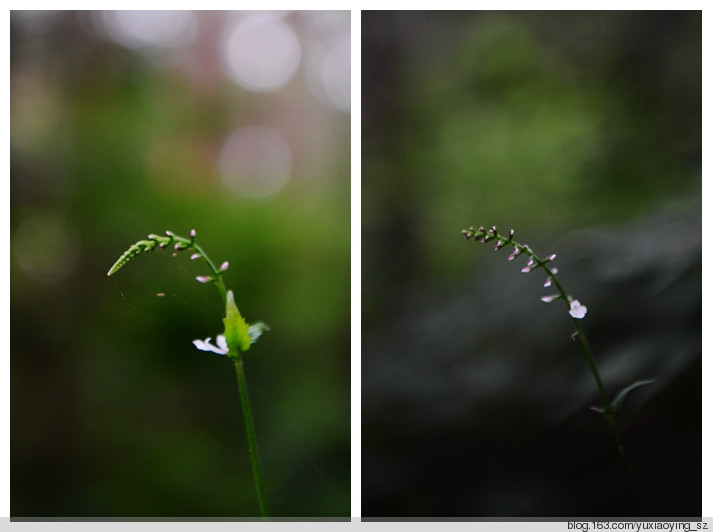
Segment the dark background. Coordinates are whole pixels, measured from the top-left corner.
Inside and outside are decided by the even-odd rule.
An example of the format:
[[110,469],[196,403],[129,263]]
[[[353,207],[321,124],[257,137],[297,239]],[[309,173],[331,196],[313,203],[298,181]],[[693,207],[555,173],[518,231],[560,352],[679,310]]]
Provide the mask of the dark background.
[[362,266],[363,270],[362,437],[362,515],[369,517],[595,517],[636,516],[603,418],[587,409],[599,399],[579,344],[568,339],[573,327],[562,304],[542,304],[544,275],[519,273],[525,260],[507,262],[508,249],[495,255],[491,246],[464,241],[460,229],[473,225],[515,230],[516,239],[531,246],[541,256],[556,252],[560,282],[589,309],[582,323],[610,396],[639,378],[657,381],[633,392],[617,419],[645,515],[689,518],[701,513],[701,12],[555,12],[362,12]]
[[[196,12],[168,13],[11,12],[11,174],[10,178],[11,310],[11,516],[28,518],[123,517],[250,517],[258,514],[234,369],[230,360],[194,349],[191,340],[221,333],[223,312],[218,291],[193,280],[207,270],[186,255],[160,251],[137,257],[109,279],[105,274],[122,252],[139,239],[169,229],[184,237],[195,227],[199,243],[216,263],[231,262],[223,278],[248,322],[263,320],[272,327],[244,357],[269,501],[273,515],[281,517],[344,517],[350,515],[350,312],[350,154],[349,100],[325,93],[322,80],[340,81],[330,58],[345,52],[348,75],[349,12],[273,12],[302,48],[298,68],[284,85],[262,93],[234,83],[222,59],[229,30],[256,13]],[[232,168],[221,163],[230,135],[248,125],[242,138],[258,144],[237,154]],[[284,179],[285,144],[290,152],[287,181],[280,187],[260,187]],[[283,143],[259,144],[280,135]],[[247,47],[259,57],[262,44]]]

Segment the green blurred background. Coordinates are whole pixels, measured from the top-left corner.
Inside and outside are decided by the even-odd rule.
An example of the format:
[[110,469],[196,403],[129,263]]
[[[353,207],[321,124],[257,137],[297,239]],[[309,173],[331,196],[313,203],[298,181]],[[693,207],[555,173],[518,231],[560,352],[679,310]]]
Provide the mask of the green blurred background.
[[515,229],[516,241],[529,244],[541,256],[556,252],[561,282],[590,308],[584,326],[610,395],[639,378],[656,378],[656,384],[638,391],[620,421],[647,515],[697,515],[701,504],[701,12],[693,11],[507,11],[366,11],[362,13],[362,326],[362,515],[370,517],[542,517],[634,515],[604,423],[587,409],[599,399],[578,346],[569,340],[571,326],[561,305],[543,305],[542,275],[520,275],[521,264],[507,262],[507,252],[464,241],[459,231],[469,225]]
[[457,284],[471,264],[472,254],[452,253],[458,247],[446,236],[466,225],[492,224],[551,235],[578,228],[634,220],[662,205],[700,209],[701,105],[701,12],[589,12],[585,11],[439,12],[374,12],[363,13],[363,189],[364,265],[366,282],[380,283],[378,290],[365,290],[365,317],[368,324],[378,319],[381,303],[371,304],[371,297],[394,285],[387,277],[395,269],[415,282],[451,276]]
[[11,12],[11,516],[18,517],[247,517],[258,514],[234,371],[228,360],[193,348],[192,340],[221,333],[223,312],[217,290],[193,280],[207,271],[184,255],[161,250],[134,259],[110,279],[105,274],[116,258],[136,240],[169,229],[184,237],[195,228],[200,246],[217,262],[231,262],[224,277],[247,321],[265,320],[272,328],[244,358],[272,515],[280,517],[344,517],[350,514],[350,275],[350,129],[349,98],[350,16],[348,12],[212,12]]

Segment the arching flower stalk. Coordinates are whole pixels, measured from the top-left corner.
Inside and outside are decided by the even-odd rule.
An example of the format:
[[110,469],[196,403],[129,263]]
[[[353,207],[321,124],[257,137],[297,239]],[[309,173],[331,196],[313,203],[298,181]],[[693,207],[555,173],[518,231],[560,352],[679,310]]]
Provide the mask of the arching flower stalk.
[[528,273],[538,269],[542,270],[546,276],[544,287],[555,287],[558,292],[548,295],[542,296],[541,301],[549,303],[559,299],[563,301],[574,326],[574,332],[569,336],[574,340],[578,338],[584,352],[586,361],[596,384],[600,399],[601,405],[589,408],[602,415],[606,421],[615,444],[620,465],[624,473],[630,491],[640,516],[642,512],[636,492],[632,476],[625,457],[622,442],[615,421],[615,414],[622,406],[627,395],[636,388],[654,382],[653,380],[640,380],[624,388],[611,402],[608,398],[604,386],[580,322],[587,314],[587,307],[565,292],[557,277],[558,269],[551,264],[557,255],[551,254],[541,259],[528,245],[519,243],[514,240],[514,230],[510,229],[507,235],[501,235],[494,226],[486,230],[482,225],[476,229],[472,227],[460,231],[466,239],[481,243],[496,242],[492,249],[497,251],[505,247],[513,247],[512,251],[508,257],[509,262],[522,255],[529,257],[521,272]]
[[168,230],[164,235],[149,234],[146,240],[140,240],[128,248],[108,271],[107,276],[113,275],[129,261],[140,254],[160,249],[172,249],[175,257],[179,251],[191,250],[190,260],[203,260],[208,268],[210,275],[198,275],[195,280],[203,284],[214,284],[218,290],[225,308],[224,331],[216,336],[216,345],[211,343],[211,337],[201,340],[194,340],[193,344],[198,350],[211,352],[225,356],[233,361],[236,372],[239,392],[248,441],[248,449],[252,465],[255,488],[261,515],[264,521],[269,518],[269,513],[251,409],[243,366],[242,355],[269,327],[261,321],[248,325],[240,313],[235,303],[233,292],[226,289],[221,275],[228,270],[229,264],[226,260],[218,268],[200,246],[196,245],[196,231],[191,229],[189,238],[179,236]]

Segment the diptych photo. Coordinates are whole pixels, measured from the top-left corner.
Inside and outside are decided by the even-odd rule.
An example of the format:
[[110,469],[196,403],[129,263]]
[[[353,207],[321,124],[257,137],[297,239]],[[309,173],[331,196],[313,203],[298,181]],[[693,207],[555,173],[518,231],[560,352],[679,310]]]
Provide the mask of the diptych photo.
[[477,530],[494,521],[516,523],[598,521],[705,522],[705,422],[703,354],[703,11],[369,10],[357,5],[328,10],[9,10],[9,521],[150,521],[327,522],[333,527],[468,522]]

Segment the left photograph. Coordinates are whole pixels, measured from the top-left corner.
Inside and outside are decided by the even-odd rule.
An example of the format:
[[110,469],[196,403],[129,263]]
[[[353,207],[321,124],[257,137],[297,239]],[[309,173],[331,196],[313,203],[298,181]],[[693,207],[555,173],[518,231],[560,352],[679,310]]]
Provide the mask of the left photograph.
[[10,11],[10,520],[350,520],[350,126],[350,11]]

